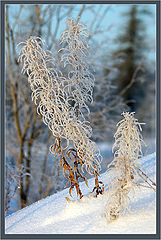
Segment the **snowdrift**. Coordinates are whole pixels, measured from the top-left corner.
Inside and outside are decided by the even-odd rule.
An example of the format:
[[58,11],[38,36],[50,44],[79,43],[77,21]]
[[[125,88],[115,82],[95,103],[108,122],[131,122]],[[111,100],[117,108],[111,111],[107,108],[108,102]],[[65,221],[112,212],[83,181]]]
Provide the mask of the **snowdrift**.
[[[78,200],[74,191],[72,192],[74,201],[70,202],[66,201],[65,197],[71,198],[69,194],[69,189],[64,189],[64,190],[37,202],[7,217],[6,216],[5,231],[6,234],[86,234],[84,233],[93,234],[156,234],[156,194],[152,189],[146,188],[136,188],[135,197],[132,202],[131,212],[129,212],[124,216],[119,217],[119,219],[111,223],[105,218],[104,209],[107,199],[106,193],[96,198],[91,194],[83,181],[80,186],[83,191],[86,195],[80,200]],[[143,158],[143,169],[152,180],[155,181],[156,173],[156,155],[153,153]],[[107,176],[105,173],[101,175],[101,180],[106,184],[108,180]],[[94,179],[89,179],[88,184],[91,190],[94,186]]]

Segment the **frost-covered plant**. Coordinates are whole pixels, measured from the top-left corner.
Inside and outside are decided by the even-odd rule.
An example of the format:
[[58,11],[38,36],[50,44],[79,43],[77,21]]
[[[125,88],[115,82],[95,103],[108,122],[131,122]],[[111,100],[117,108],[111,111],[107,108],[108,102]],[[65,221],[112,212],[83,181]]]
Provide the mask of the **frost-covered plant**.
[[20,188],[21,183],[21,179],[28,175],[31,177],[31,175],[26,173],[25,173],[24,169],[25,170],[23,166],[19,166],[19,168],[16,166],[13,167],[12,163],[9,160],[7,163],[6,161],[5,171],[6,169],[5,175],[6,173],[5,191],[5,210],[6,216],[11,206],[11,202],[14,198],[18,188]]
[[64,62],[64,66],[68,65],[70,66],[70,70],[68,74],[68,81],[66,86],[68,93],[68,101],[74,102],[73,110],[75,111],[75,115],[80,117],[82,117],[84,121],[83,108],[87,110],[90,113],[89,109],[86,103],[89,101],[93,101],[92,95],[94,84],[95,79],[93,75],[90,71],[90,67],[87,61],[87,56],[89,47],[86,40],[88,37],[88,30],[85,26],[81,24],[76,20],[68,19],[67,23],[67,27],[66,31],[62,34],[61,39],[61,43],[67,44],[65,48],[60,49],[60,52],[64,51],[60,61]]
[[[65,47],[59,50],[64,67],[67,65],[69,70],[68,76],[64,76],[61,72],[56,70],[57,67],[54,59],[49,51],[45,51],[41,46],[45,43],[41,38],[35,37],[31,37],[26,41],[20,44],[23,45],[20,51],[19,61],[24,63],[22,71],[28,75],[28,80],[30,84],[32,92],[32,98],[37,106],[37,112],[41,114],[44,122],[52,132],[56,142],[50,148],[51,152],[61,156],[60,161],[63,168],[65,177],[71,182],[70,193],[74,186],[77,188],[77,194],[82,198],[82,194],[79,188],[78,177],[85,179],[80,172],[78,165],[81,165],[81,171],[85,169],[91,174],[95,176],[97,184],[96,188],[99,189],[98,182],[98,173],[100,169],[101,156],[98,148],[94,142],[90,140],[92,134],[92,130],[84,116],[84,111],[86,110],[90,112],[87,105],[88,101],[92,101],[92,94],[94,83],[94,76],[90,73],[86,55],[88,52],[88,45],[86,41],[88,34],[87,28],[75,19],[67,19],[67,30],[62,34],[61,43],[65,43]],[[66,140],[66,147],[63,147],[63,141]],[[71,161],[75,165],[71,166]],[[66,170],[68,173],[66,176]]]
[[108,168],[110,180],[108,191],[108,199],[107,203],[105,207],[105,214],[110,220],[114,220],[118,218],[120,214],[124,214],[126,210],[130,210],[131,205],[131,201],[134,196],[135,190],[134,191],[135,186],[139,184],[138,180],[139,172],[141,168],[140,164],[140,160],[143,156],[142,151],[142,147],[143,139],[141,133],[142,129],[141,128],[141,123],[139,123],[137,119],[134,118],[134,113],[126,112],[122,114],[124,118],[117,124],[118,128],[114,136],[115,140],[112,150],[114,153],[114,157],[113,161],[109,164]]
[[67,46],[58,51],[62,53],[61,60],[64,64],[64,67],[68,66],[70,70],[68,74],[66,85],[64,89],[67,95],[66,101],[70,104],[70,128],[69,137],[74,143],[74,145],[77,150],[78,156],[82,157],[82,152],[84,156],[83,160],[85,164],[86,170],[93,174],[93,170],[99,171],[100,166],[101,156],[98,148],[96,144],[88,138],[92,136],[92,130],[84,116],[84,110],[88,111],[90,113],[87,103],[93,101],[92,95],[94,84],[95,79],[93,75],[90,71],[90,68],[87,59],[88,49],[89,47],[87,43],[88,34],[88,30],[83,24],[79,23],[77,19],[67,19],[67,29],[63,33],[61,37],[61,43],[63,43]]

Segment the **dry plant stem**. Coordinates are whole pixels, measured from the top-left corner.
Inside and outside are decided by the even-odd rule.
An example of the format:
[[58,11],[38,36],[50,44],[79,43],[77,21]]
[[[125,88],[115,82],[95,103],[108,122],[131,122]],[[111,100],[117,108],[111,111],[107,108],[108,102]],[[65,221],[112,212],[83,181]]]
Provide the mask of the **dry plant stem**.
[[[82,159],[81,161],[78,157],[76,150],[72,148],[67,150],[64,154],[64,151],[62,150],[61,141],[59,137],[57,137],[57,140],[54,146],[53,147],[53,151],[56,153],[54,154],[61,157],[60,160],[61,166],[63,167],[64,171],[64,177],[68,180],[67,184],[70,182],[71,185],[69,191],[69,193],[72,197],[71,192],[72,190],[75,186],[77,194],[80,198],[80,200],[83,196],[82,192],[81,192],[79,184],[79,178],[82,178],[85,182],[87,186],[88,186],[86,178],[82,176],[78,168],[78,165],[81,164]],[[74,164],[74,168],[72,168],[72,167],[67,159],[68,158]],[[66,173],[67,171],[67,175]]]
[[[93,192],[96,191],[96,196],[103,193],[104,189],[104,187],[103,183],[98,181],[98,176],[97,169],[96,171],[94,168],[93,173],[95,180],[95,187],[93,188]],[[79,68],[77,64],[76,64],[78,60],[78,56],[76,54],[74,57],[73,65],[75,69],[76,75],[76,94],[79,95]],[[77,39],[79,36],[79,28],[78,24],[76,27],[74,24],[74,20],[72,24],[74,31],[74,36],[75,34]],[[77,106],[76,113],[76,117],[78,121],[79,113],[79,103],[78,99],[76,103],[75,103]],[[76,169],[76,168],[78,164],[78,162],[76,161],[74,162],[75,168],[75,174],[77,182],[78,185],[78,177],[77,173],[78,169]],[[76,40],[75,39],[74,44],[75,52],[78,47],[79,49],[79,46]],[[103,186],[102,189],[99,185],[100,182]],[[92,164],[95,165],[95,163]],[[75,26],[75,30],[74,28]]]
[[96,191],[94,192],[96,192],[96,198],[99,194],[103,194],[104,190],[104,183],[103,182],[98,180],[98,177],[99,175],[97,171],[94,171],[93,176],[94,174],[95,182],[95,187],[94,187],[92,192]]
[[[75,95],[73,95],[73,92],[70,93],[75,103],[75,105],[76,113],[75,111],[77,121],[79,121],[79,117],[83,116],[81,110],[83,106],[88,109],[87,105],[85,103],[84,99],[88,99],[88,98],[92,100],[92,89],[90,85],[88,86],[87,82],[90,81],[92,86],[93,84],[94,78],[91,76],[88,70],[88,64],[83,61],[85,54],[86,56],[88,46],[86,41],[78,35],[82,34],[84,38],[88,36],[88,32],[86,28],[80,24],[78,23],[76,19],[73,20],[69,19],[67,23],[69,27],[69,31],[68,29],[62,36],[62,41],[66,42],[68,47],[66,48],[67,54],[62,56],[62,58],[66,62],[73,68],[73,72],[75,73],[73,80],[73,84]],[[104,188],[99,186],[98,177],[98,170],[94,160],[90,159],[90,162],[92,162],[93,170],[92,174],[94,175],[95,179],[95,186],[93,190],[94,192],[96,189],[96,197],[99,193],[103,193]],[[81,90],[86,87],[86,93]],[[85,155],[84,151],[80,148],[81,152]],[[69,54],[70,60],[70,62],[68,58],[68,54]],[[78,152],[79,158],[80,156]],[[86,80],[86,82],[83,81]]]
[[[55,152],[55,155],[60,156],[60,160],[61,166],[64,169],[63,174],[64,176],[68,181],[66,185],[70,182],[70,186],[69,193],[72,197],[71,193],[72,189],[76,188],[77,196],[79,196],[80,200],[83,196],[83,195],[80,189],[79,182],[79,178],[84,180],[88,188],[88,184],[86,178],[81,174],[79,169],[79,165],[82,166],[83,162],[83,160],[78,157],[77,152],[74,148],[67,149],[65,153],[61,145],[61,141],[59,137],[57,137],[57,141],[56,141],[55,145],[52,146],[52,151]],[[95,182],[95,186],[93,189],[93,193],[95,190],[96,194],[96,198],[99,194],[103,194],[104,190],[104,186],[103,182],[98,180],[98,177],[99,175],[97,171],[94,171],[93,176],[94,174]],[[74,169],[72,166],[70,163],[70,162],[74,164]],[[67,171],[67,175],[66,173]]]
[[[156,190],[156,183],[153,182],[139,167],[138,170],[139,171],[138,174],[144,181],[145,182],[149,185],[149,188],[152,188],[155,192]],[[142,186],[146,187],[147,186],[141,185]]]

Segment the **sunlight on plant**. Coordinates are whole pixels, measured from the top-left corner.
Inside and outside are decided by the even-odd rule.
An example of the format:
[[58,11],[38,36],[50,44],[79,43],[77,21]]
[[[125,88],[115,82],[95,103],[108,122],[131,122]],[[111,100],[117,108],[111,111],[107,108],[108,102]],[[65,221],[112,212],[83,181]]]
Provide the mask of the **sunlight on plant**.
[[134,118],[134,113],[127,112],[122,114],[124,118],[117,125],[118,128],[114,136],[115,140],[112,150],[114,153],[114,158],[112,162],[108,166],[110,181],[108,188],[109,194],[107,203],[105,207],[105,214],[110,220],[114,220],[118,218],[120,214],[125,214],[126,210],[130,210],[131,206],[131,201],[135,194],[135,186],[139,186],[138,177],[138,171],[141,167],[140,160],[143,156],[142,149],[142,143],[144,143],[141,133],[142,130],[141,125],[144,123],[139,123],[137,119]]
[[[59,50],[64,68],[68,67],[68,75],[64,76],[62,72],[56,70],[57,68],[55,61],[50,52],[42,48],[44,43],[42,39],[38,37],[30,37],[27,41],[20,43],[21,47],[19,61],[23,63],[22,73],[27,74],[32,92],[32,99],[37,106],[37,110],[38,114],[41,114],[43,121],[49,128],[52,132],[56,142],[50,147],[50,151],[56,155],[60,156],[61,165],[64,169],[64,176],[71,182],[71,186],[69,192],[75,187],[80,198],[83,196],[79,187],[78,178],[82,178],[87,182],[80,172],[78,165],[81,166],[81,171],[84,172],[84,170],[95,176],[96,182],[96,189],[99,189],[98,174],[101,168],[100,163],[102,159],[99,149],[95,143],[90,138],[92,134],[92,130],[84,115],[85,111],[90,112],[87,103],[93,101],[92,96],[95,78],[91,72],[87,59],[88,49],[89,47],[87,43],[88,35],[88,30],[84,25],[79,23],[77,19],[67,19],[67,27],[61,38],[61,44],[66,45]],[[66,142],[64,147],[64,141]]]

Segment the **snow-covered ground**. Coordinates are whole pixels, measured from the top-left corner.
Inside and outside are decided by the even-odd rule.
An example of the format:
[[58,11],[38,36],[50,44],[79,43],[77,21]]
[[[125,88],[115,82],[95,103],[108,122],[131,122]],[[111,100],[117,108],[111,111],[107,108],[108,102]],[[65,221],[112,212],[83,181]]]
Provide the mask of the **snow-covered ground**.
[[[89,194],[89,190],[93,188],[94,184],[94,179],[88,180],[89,189],[87,187],[83,181],[80,185],[82,192],[88,194],[81,199],[70,202],[66,201],[65,197],[71,198],[68,193],[69,189],[64,189],[64,190],[46,198],[35,203],[6,217],[6,234],[82,234],[125,234],[156,234],[156,202],[155,204],[156,194],[152,189],[146,188],[136,188],[135,197],[132,202],[132,207],[130,212],[123,216],[119,217],[119,219],[113,222],[108,222],[104,214],[104,209],[107,199],[106,194],[99,196],[96,198]],[[155,181],[156,171],[156,155],[153,153],[143,158],[143,169],[152,180]],[[101,174],[101,179],[104,183],[108,182],[107,174]],[[73,199],[76,199],[76,196],[73,189]]]

